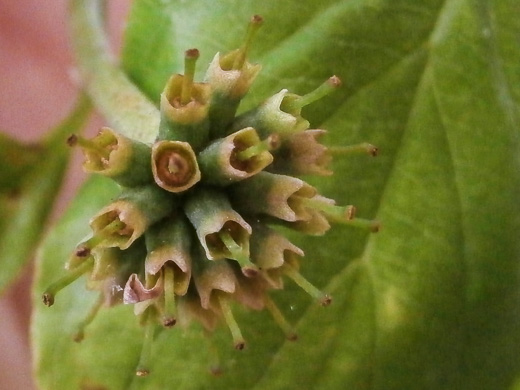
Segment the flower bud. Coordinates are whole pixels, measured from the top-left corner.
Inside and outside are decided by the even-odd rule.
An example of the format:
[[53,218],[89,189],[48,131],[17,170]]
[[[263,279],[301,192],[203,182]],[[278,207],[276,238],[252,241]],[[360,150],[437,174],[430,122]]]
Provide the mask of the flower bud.
[[189,143],[177,141],[159,141],[154,144],[152,148],[152,171],[155,182],[162,188],[169,192],[176,193],[185,191],[200,181],[201,176],[196,157],[194,152]]
[[251,277],[257,273],[257,267],[249,260],[249,237],[251,233],[251,228],[238,213],[233,210],[225,194],[219,191],[208,188],[198,188],[186,201],[184,208],[185,212],[195,229],[200,242],[206,253],[207,259],[216,260],[227,258],[237,261],[240,265],[244,274]]
[[251,248],[251,261],[256,264],[261,271],[262,276],[271,288],[279,289],[283,288],[283,282],[281,276],[280,268],[284,265],[287,256],[291,253],[295,254],[299,256],[304,256],[304,252],[299,248],[290,242],[286,237],[275,231],[260,223],[252,224],[253,231],[250,242]]
[[275,133],[279,134],[282,139],[288,138],[293,134],[309,128],[309,122],[301,116],[301,109],[305,106],[310,104],[329,94],[338,87],[341,83],[338,77],[333,76],[315,90],[307,94],[302,96],[290,93],[285,89],[282,90],[268,99],[261,105],[237,117],[233,122],[231,129],[233,131],[250,126],[256,129],[260,137],[265,137],[270,134]]
[[237,285],[237,280],[234,272],[231,266],[226,260],[216,261],[209,260],[201,250],[199,255],[194,255],[194,280],[197,291],[200,297],[201,306],[207,310],[211,309],[217,312],[220,311],[218,303],[212,300],[212,293],[217,290],[230,294],[234,293]]
[[100,174],[104,176],[109,177],[122,186],[127,187],[133,187],[145,184],[152,181],[152,176],[150,166],[150,160],[151,150],[149,146],[143,143],[133,140],[114,131],[107,127],[103,127],[95,137],[89,140],[77,135],[71,135],[67,141],[70,146],[79,145],[82,149],[85,159],[83,167],[86,172]]
[[241,99],[245,96],[257,75],[261,69],[261,65],[253,65],[247,61],[247,54],[254,36],[261,25],[263,21],[260,16],[256,15],[252,17],[247,33],[245,41],[242,47],[221,56],[218,52],[210,64],[206,74],[206,78],[211,87],[212,92],[209,113],[211,128],[210,130],[212,138],[219,138],[229,134],[227,131],[229,126],[232,122]]
[[276,151],[274,163],[268,169],[273,172],[290,175],[301,175],[310,174],[326,176],[332,175],[332,171],[326,168],[332,159],[326,147],[318,142],[318,138],[325,134],[326,130],[317,129],[313,129],[296,133],[292,135],[283,142],[279,150]]
[[256,174],[266,167],[273,161],[273,157],[269,151],[277,144],[277,140],[275,136],[271,136],[265,141],[261,141],[253,128],[245,128],[234,133],[222,139],[217,140],[211,144],[199,154],[198,159],[202,176],[203,183],[225,186],[237,181],[243,180]]
[[193,79],[195,71],[195,63],[199,55],[197,48],[186,51],[185,62],[185,75],[174,74],[169,80],[161,96],[160,108],[161,114],[161,119],[159,129],[158,140],[164,140],[181,141],[190,143],[193,148],[197,150],[208,141],[209,133],[209,126],[208,115],[210,92],[210,85],[203,83],[193,83]]
[[174,290],[176,295],[182,295],[186,294],[191,276],[191,260],[190,249],[192,242],[192,238],[188,223],[182,215],[175,215],[174,217],[165,219],[149,228],[145,235],[146,248],[148,252],[145,262],[145,272],[149,274],[157,274],[164,266],[168,262],[173,269],[175,280]]
[[174,204],[170,195],[166,192],[154,186],[150,185],[127,190],[122,193],[116,201],[102,209],[90,222],[93,233],[93,237],[82,245],[86,248],[91,249],[96,246],[103,247],[118,247],[121,249],[126,249],[138,238],[142,235],[149,226],[165,217],[173,210]]
[[316,194],[316,190],[312,187],[301,180],[290,176],[281,175],[265,172],[261,172],[256,175],[246,180],[237,183],[230,187],[231,197],[233,204],[241,211],[248,214],[266,214],[280,219],[286,221],[291,221],[304,220],[309,218],[308,212],[303,208],[298,200],[303,197],[310,198]]

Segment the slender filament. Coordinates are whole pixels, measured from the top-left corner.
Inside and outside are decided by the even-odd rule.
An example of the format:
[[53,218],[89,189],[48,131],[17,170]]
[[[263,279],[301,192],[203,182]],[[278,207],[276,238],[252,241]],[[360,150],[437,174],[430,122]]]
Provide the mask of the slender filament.
[[328,306],[331,302],[331,297],[321,291],[313,285],[306,279],[292,266],[288,265],[284,265],[283,268],[284,273],[290,278],[301,288],[305,291],[312,297],[318,301],[324,306]]
[[257,32],[261,26],[263,22],[263,18],[258,15],[254,15],[251,19],[250,23],[247,30],[246,37],[244,43],[240,49],[237,56],[234,61],[232,69],[241,70],[243,67],[252,43],[255,36]]
[[280,310],[269,296],[266,295],[265,300],[265,307],[270,313],[274,320],[277,324],[282,330],[286,336],[287,339],[293,341],[297,339],[297,335],[294,330],[292,326],[286,319]]
[[328,148],[328,152],[334,155],[362,154],[368,154],[372,156],[377,156],[380,150],[375,146],[369,143],[360,143],[360,144],[345,146],[333,146]]
[[42,296],[44,304],[48,306],[53,306],[54,302],[55,295],[61,290],[73,282],[91,269],[94,263],[94,257],[89,257],[89,258],[72,270],[67,273],[61,278],[52,283],[45,291]]
[[242,350],[245,346],[245,341],[243,337],[239,327],[234,317],[227,298],[223,294],[219,294],[218,297],[219,302],[222,313],[232,335],[233,340],[235,349]]
[[85,335],[85,330],[87,326],[91,324],[99,312],[103,304],[104,300],[104,295],[100,294],[97,300],[90,310],[86,317],[78,324],[78,329],[73,338],[75,342],[80,342],[84,339]]
[[136,370],[136,375],[141,377],[146,376],[150,373],[149,367],[149,363],[151,355],[154,335],[155,325],[153,316],[150,307],[141,315],[145,316],[144,321],[144,327],[145,325],[143,343],[140,358]]
[[196,63],[199,56],[199,51],[196,49],[190,49],[185,52],[185,69],[182,87],[181,96],[181,104],[184,105],[188,104],[192,98],[193,78],[194,79]]
[[257,275],[258,270],[257,266],[250,261],[248,250],[238,245],[229,232],[225,230],[219,231],[219,236],[222,242],[227,249],[229,253],[228,257],[232,259],[237,261],[241,267],[245,276],[250,277]]
[[167,265],[163,267],[164,289],[164,309],[162,322],[165,327],[173,327],[176,323],[176,310],[174,276],[175,278],[173,267],[167,266]]
[[283,101],[283,110],[287,112],[291,112],[299,110],[304,107],[328,95],[341,85],[340,79],[336,76],[332,76],[326,81],[314,90],[304,95],[290,101]]

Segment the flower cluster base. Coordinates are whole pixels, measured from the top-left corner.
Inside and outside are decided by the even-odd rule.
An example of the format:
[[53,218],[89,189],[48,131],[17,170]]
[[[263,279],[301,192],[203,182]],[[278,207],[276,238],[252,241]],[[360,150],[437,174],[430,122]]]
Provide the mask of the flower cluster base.
[[136,374],[143,376],[149,374],[148,362],[155,326],[161,325],[167,328],[194,320],[211,330],[222,320],[229,327],[235,348],[244,349],[245,341],[233,314],[233,306],[237,304],[256,310],[266,309],[289,340],[296,340],[296,334],[268,293],[283,288],[284,279],[290,279],[325,307],[332,299],[301,275],[299,260],[305,253],[285,237],[280,226],[291,228],[304,234],[322,235],[335,223],[349,224],[376,231],[378,222],[356,218],[354,206],[337,206],[334,201],[319,194],[318,190],[301,179],[301,175],[332,175],[329,165],[333,154],[363,151],[375,155],[378,149],[368,144],[345,147],[328,148],[319,142],[326,130],[309,128],[309,122],[301,116],[302,108],[335,90],[341,83],[335,75],[315,90],[301,97],[284,89],[253,109],[237,116],[237,107],[260,71],[260,66],[249,63],[247,54],[252,39],[262,22],[260,16],[253,16],[243,47],[223,55],[217,54],[209,65],[204,82],[194,82],[195,65],[199,54],[197,49],[186,50],[184,75],[175,74],[168,80],[160,100],[161,120],[156,141],[150,146],[104,127],[92,140],[73,134],[68,144],[81,146],[85,157],[84,170],[109,177],[121,186],[121,194],[90,220],[91,237],[79,243],[66,264],[67,273],[46,289],[43,295],[45,304],[52,305],[57,292],[84,274],[88,275],[88,288],[100,291],[100,298],[80,326],[74,340],[83,340],[86,328],[100,308],[121,303],[132,304],[145,329],[145,344]]

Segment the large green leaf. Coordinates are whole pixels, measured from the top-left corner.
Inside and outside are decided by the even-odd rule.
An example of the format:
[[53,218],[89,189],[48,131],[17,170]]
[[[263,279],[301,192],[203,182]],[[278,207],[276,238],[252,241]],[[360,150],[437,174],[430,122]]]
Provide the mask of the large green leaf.
[[115,189],[104,180],[91,181],[43,247],[35,290],[36,312],[34,326],[37,371],[42,389],[106,388],[111,389],[291,389],[509,389],[520,370],[520,241],[517,237],[520,226],[520,144],[518,135],[520,99],[520,8],[515,0],[395,0],[309,1],[298,4],[288,1],[211,1],[135,0],[129,21],[123,62],[128,75],[155,102],[170,71],[179,71],[183,50],[197,46],[203,54],[201,63],[207,62],[215,52],[239,46],[246,19],[255,12],[267,19],[251,57],[265,66],[245,107],[284,87],[303,94],[334,72],[344,80],[344,89],[305,111],[312,124],[329,129],[328,144],[348,144],[368,140],[382,148],[378,159],[337,157],[334,163],[335,177],[315,181],[324,194],[358,206],[360,214],[382,220],[384,230],[373,236],[345,227],[336,227],[324,237],[293,240],[307,251],[302,272],[333,295],[335,301],[328,309],[315,306],[305,294],[289,285],[274,297],[297,327],[300,338],[296,343],[285,341],[266,313],[240,312],[237,316],[249,345],[240,353],[233,350],[226,329],[219,330],[211,338],[218,347],[225,372],[219,379],[206,374],[213,357],[201,330],[197,326],[161,332],[155,345],[151,376],[144,379],[133,376],[142,341],[136,320],[127,306],[108,310],[92,325],[83,344],[74,345],[69,336],[94,299],[79,280],[59,296],[51,310],[38,303],[42,289],[57,276],[74,244],[88,231],[87,219],[114,194]]

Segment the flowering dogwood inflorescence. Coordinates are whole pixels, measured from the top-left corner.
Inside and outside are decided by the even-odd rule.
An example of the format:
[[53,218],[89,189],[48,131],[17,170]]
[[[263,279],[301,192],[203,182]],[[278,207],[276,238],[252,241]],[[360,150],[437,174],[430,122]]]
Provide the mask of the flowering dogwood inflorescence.
[[106,127],[91,140],[73,134],[67,143],[81,147],[85,156],[84,170],[112,178],[122,187],[121,194],[90,220],[91,236],[78,245],[66,264],[67,273],[43,293],[44,304],[52,305],[57,292],[84,274],[88,274],[88,288],[100,291],[100,299],[80,325],[75,339],[79,341],[100,307],[119,303],[132,304],[145,327],[145,342],[136,375],[148,375],[147,361],[156,323],[168,328],[181,321],[197,320],[210,331],[222,319],[231,331],[235,348],[243,349],[245,342],[232,310],[236,303],[255,310],[267,309],[289,340],[297,336],[269,295],[270,290],[283,289],[283,277],[288,277],[324,306],[332,300],[299,273],[299,260],[305,253],[288,240],[275,226],[282,225],[305,234],[322,235],[336,222],[378,231],[378,222],[356,218],[354,206],[339,206],[297,176],[305,174],[332,175],[329,165],[334,152],[344,153],[363,151],[375,155],[378,149],[368,144],[337,148],[333,151],[319,142],[326,130],[309,128],[309,122],[300,114],[303,107],[334,91],[342,82],[334,75],[310,94],[301,96],[282,90],[252,110],[236,116],[238,106],[260,71],[260,66],[248,62],[247,55],[252,39],[262,22],[262,17],[253,16],[243,47],[224,55],[216,54],[208,69],[205,82],[194,82],[195,65],[200,53],[195,48],[185,52],[185,75],[175,74],[169,79],[160,99],[161,120],[156,140],[151,146],[128,138]]

